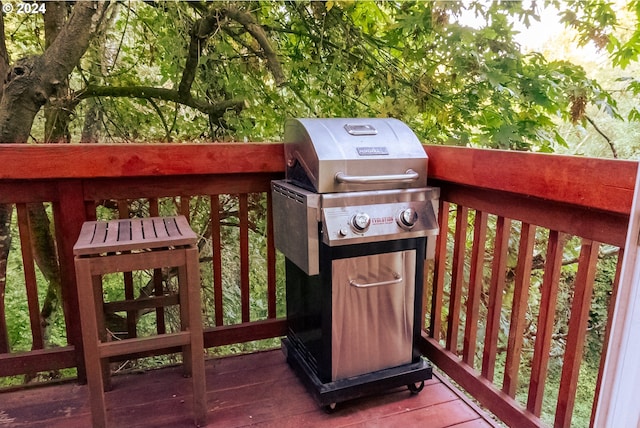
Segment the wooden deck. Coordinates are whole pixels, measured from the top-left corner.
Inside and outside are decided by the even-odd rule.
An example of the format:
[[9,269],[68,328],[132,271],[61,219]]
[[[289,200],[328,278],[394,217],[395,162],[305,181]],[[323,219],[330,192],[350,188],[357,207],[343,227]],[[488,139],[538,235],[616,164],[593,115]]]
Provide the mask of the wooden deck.
[[[468,428],[495,427],[474,405],[461,398],[452,386],[435,375],[419,395],[412,396],[405,387],[373,396],[342,403],[334,413],[328,414],[316,404],[287,364],[281,350],[275,350],[207,361],[208,421],[210,427],[242,427],[246,426],[269,427],[415,427],[419,426]],[[180,366],[151,371],[115,376],[113,380],[113,390],[106,395],[111,427],[193,427],[190,414],[190,385],[187,379],[182,378]],[[91,426],[87,386],[73,383],[52,386],[0,393],[0,427],[25,427],[70,428]]]

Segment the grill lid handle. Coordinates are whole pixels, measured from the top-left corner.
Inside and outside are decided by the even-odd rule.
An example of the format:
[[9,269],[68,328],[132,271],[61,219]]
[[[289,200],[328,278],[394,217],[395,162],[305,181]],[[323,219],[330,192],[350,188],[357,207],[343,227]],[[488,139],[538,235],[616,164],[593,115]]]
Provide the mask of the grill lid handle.
[[365,176],[356,176],[348,175],[342,172],[336,173],[335,180],[339,183],[362,184],[389,183],[406,183],[415,181],[419,178],[419,174],[412,169],[408,169],[404,174],[377,175]]

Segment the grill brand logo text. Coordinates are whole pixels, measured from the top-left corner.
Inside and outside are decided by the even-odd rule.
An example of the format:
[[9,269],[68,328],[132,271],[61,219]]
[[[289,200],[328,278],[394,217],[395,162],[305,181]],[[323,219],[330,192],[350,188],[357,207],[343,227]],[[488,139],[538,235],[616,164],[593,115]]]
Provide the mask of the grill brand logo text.
[[371,220],[371,224],[373,225],[390,224],[394,222],[394,218],[391,216],[386,216],[384,217],[372,217]]

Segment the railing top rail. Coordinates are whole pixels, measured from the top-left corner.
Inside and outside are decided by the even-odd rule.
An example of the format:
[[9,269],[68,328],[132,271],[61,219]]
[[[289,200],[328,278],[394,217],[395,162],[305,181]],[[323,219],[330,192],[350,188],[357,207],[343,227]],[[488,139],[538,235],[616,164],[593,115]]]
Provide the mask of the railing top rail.
[[[166,143],[148,144],[73,144],[69,145],[31,144],[14,144],[0,145],[0,179],[124,178],[131,177],[205,174],[282,173],[284,169],[284,151],[282,143],[253,143],[211,143],[189,144]],[[638,162],[632,161],[487,149],[426,145],[425,149],[429,157],[428,178],[470,186],[509,192],[626,215],[630,210]]]
[[0,145],[0,161],[3,165],[0,171],[0,179],[54,179],[77,178],[106,178],[206,174],[267,173],[284,171],[284,160],[283,145],[274,143],[213,143],[191,144],[159,143],[155,144],[14,144]]
[[638,162],[634,161],[512,151],[429,145],[424,147],[429,157],[429,178],[465,185],[509,192],[626,215],[630,214]]

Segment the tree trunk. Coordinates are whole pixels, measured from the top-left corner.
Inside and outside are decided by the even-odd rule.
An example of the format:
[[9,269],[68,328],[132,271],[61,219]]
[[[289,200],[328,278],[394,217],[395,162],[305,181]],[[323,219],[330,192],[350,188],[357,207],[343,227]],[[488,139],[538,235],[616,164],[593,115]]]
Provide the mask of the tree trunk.
[[49,319],[58,307],[60,301],[61,287],[60,271],[58,261],[56,246],[51,231],[50,224],[50,220],[42,203],[28,205],[28,210],[32,241],[31,243],[35,260],[40,270],[49,283],[46,295],[41,310],[41,319],[43,324],[45,340],[49,336],[47,329]]
[[[69,124],[71,117],[71,110],[63,107],[65,97],[68,95],[68,79],[66,76],[60,83],[53,88],[53,92],[50,96],[47,103],[44,108],[45,124],[45,130],[44,143],[69,143],[71,139],[69,128]],[[60,34],[62,30],[68,15],[67,3],[58,1],[56,2],[49,2],[44,16],[45,38],[45,48],[49,48]]]
[[[102,20],[107,3],[101,2],[78,2],[74,4],[72,14],[42,55],[21,59],[12,66],[4,83],[4,94],[0,103],[0,143],[25,143],[28,139],[35,116],[48,100],[56,98],[72,70],[76,67],[87,48],[98,26]],[[62,13],[56,7],[55,13]],[[57,30],[52,24],[52,29]]]
[[88,105],[89,103],[88,109],[85,114],[85,118],[80,140],[80,143],[99,143],[100,133],[102,129],[103,113],[100,105],[94,100],[89,100]]

